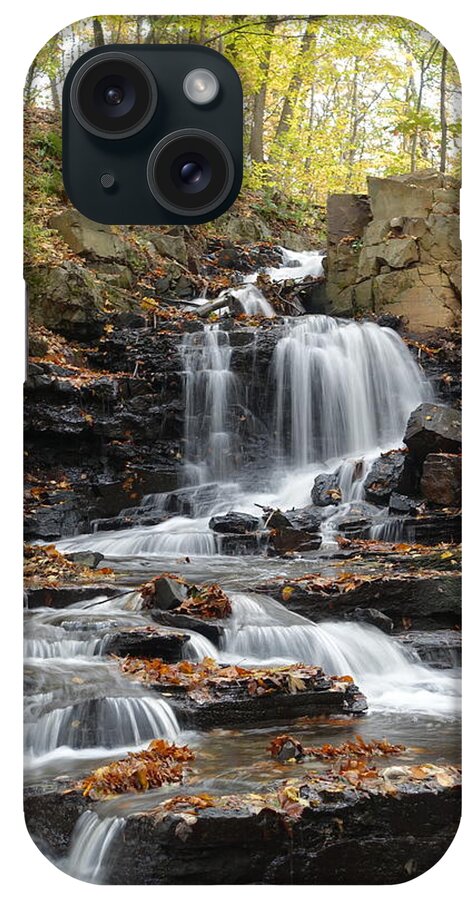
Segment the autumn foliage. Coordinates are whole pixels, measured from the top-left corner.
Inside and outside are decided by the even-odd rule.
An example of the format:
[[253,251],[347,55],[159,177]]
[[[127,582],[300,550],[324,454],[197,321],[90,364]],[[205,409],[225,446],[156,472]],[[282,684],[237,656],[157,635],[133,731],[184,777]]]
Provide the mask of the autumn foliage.
[[129,752],[126,758],[118,760],[97,769],[75,785],[75,789],[81,791],[84,796],[96,800],[103,800],[115,795],[130,792],[139,792],[160,787],[165,784],[182,782],[186,768],[185,764],[194,760],[195,754],[186,746],[177,746],[159,738],[151,742],[146,750],[138,752]]
[[273,739],[267,748],[273,757],[282,760],[286,758],[292,758],[299,761],[307,757],[325,760],[333,760],[341,758],[351,759],[360,758],[378,757],[401,754],[407,749],[402,745],[392,744],[385,739],[366,742],[359,735],[352,741],[347,741],[337,746],[327,743],[320,746],[303,746],[301,742],[289,734],[283,734]]

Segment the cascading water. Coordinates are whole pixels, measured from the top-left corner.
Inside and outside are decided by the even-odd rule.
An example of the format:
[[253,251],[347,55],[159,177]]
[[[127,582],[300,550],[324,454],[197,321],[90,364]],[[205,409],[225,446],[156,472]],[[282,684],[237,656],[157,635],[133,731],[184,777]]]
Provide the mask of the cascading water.
[[185,384],[185,449],[188,479],[194,484],[212,480],[223,481],[233,468],[234,442],[232,424],[232,414],[234,406],[238,402],[239,383],[230,366],[232,352],[228,334],[216,325],[206,325],[203,331],[184,335],[182,350]]
[[401,442],[408,416],[417,405],[430,396],[428,386],[405,345],[395,332],[372,323],[357,323],[319,315],[287,321],[285,336],[277,344],[273,359],[273,377],[275,388],[275,420],[279,452],[284,463],[299,467],[394,445]]
[[[232,616],[220,622],[220,646],[191,630],[182,655],[192,661],[208,657],[243,665],[300,662],[320,665],[329,674],[352,675],[369,699],[370,713],[357,727],[368,738],[385,736],[409,745],[424,743],[435,728],[453,744],[457,708],[457,672],[430,669],[416,661],[400,642],[369,625],[331,621],[315,624],[252,588],[269,577],[325,571],[326,559],[315,552],[311,559],[256,557],[220,557],[220,542],[209,526],[210,516],[234,510],[258,515],[259,506],[295,510],[309,505],[312,486],[317,473],[334,473],[340,491],[341,503],[322,511],[323,547],[331,547],[335,528],[351,506],[367,511],[372,520],[372,536],[393,539],[400,524],[364,502],[364,482],[372,463],[382,450],[400,446],[409,413],[432,393],[403,342],[394,331],[376,325],[309,315],[269,324],[280,331],[269,367],[267,419],[260,424],[273,435],[268,465],[251,490],[240,466],[241,451],[238,422],[250,395],[249,384],[255,378],[260,332],[250,343],[250,366],[233,367],[233,349],[227,328],[218,323],[182,337],[182,357],[185,410],[185,485],[174,491],[145,497],[139,506],[123,512],[134,528],[65,538],[57,546],[63,551],[94,549],[117,561],[118,571],[153,576],[164,570],[179,572],[191,581],[219,581],[232,599]],[[26,703],[27,771],[32,779],[64,774],[81,776],[92,768],[162,735],[174,741],[180,728],[166,698],[142,691],[106,660],[108,630],[148,623],[138,591],[126,589],[113,599],[99,597],[64,611],[36,610],[34,630],[27,633],[27,676],[32,689]],[[129,812],[108,807],[109,819],[89,810],[77,821],[64,869],[84,881],[105,882]],[[275,281],[322,275],[322,254],[283,252],[283,266],[266,272]],[[233,294],[247,313],[272,317],[274,312],[249,275]],[[335,739],[332,722],[316,724],[315,743]],[[255,741],[261,773],[265,737],[257,725],[246,746]],[[234,742],[214,736],[213,745],[226,757],[226,746]],[[191,745],[207,740],[192,734],[183,737]],[[155,516],[159,524],[141,525],[147,515]],[[246,411],[262,416],[262,409]],[[354,735],[351,724],[346,739]]]
[[113,846],[119,839],[125,825],[125,819],[120,817],[112,818],[101,818],[93,811],[87,809],[77,821],[71,840],[70,851],[62,866],[64,871],[86,882],[95,883],[100,883],[104,881],[107,875],[107,862]]

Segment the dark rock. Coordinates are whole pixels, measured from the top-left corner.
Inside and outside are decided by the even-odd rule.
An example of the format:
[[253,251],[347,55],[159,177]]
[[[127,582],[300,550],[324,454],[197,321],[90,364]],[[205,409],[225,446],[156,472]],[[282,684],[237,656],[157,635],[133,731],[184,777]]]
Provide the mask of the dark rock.
[[436,404],[424,403],[412,412],[408,421],[404,441],[414,458],[422,462],[429,453],[439,453],[456,454],[461,452],[461,413],[457,410]]
[[412,493],[416,484],[416,473],[406,452],[397,450],[393,450],[383,454],[374,462],[368,474],[364,484],[365,496],[368,501],[380,505],[387,505],[392,492]]
[[[140,811],[128,816],[121,837],[108,848],[107,883],[121,885],[260,885],[375,885],[402,884],[426,872],[439,862],[452,842],[459,823],[461,791],[459,785],[443,787],[434,775],[428,780],[416,780],[403,772],[403,778],[392,781],[393,790],[366,790],[342,782],[330,792],[326,780],[307,782],[304,776],[297,786],[298,796],[309,803],[298,819],[291,819],[275,800],[284,785],[280,780],[270,789],[275,801],[256,809],[249,805],[230,802],[195,811],[193,819],[183,817],[183,807],[160,814],[163,810]],[[53,784],[45,790],[28,791],[25,802],[25,815],[29,832],[44,854],[54,859],[66,855],[75,823],[83,811],[94,805],[77,791],[65,794]],[[186,785],[179,793],[188,794]]]
[[159,692],[167,691],[167,700],[173,708],[180,722],[187,728],[198,728],[206,730],[214,728],[227,728],[233,725],[255,728],[257,724],[285,722],[307,715],[313,716],[322,714],[339,713],[359,715],[367,711],[367,702],[355,684],[349,684],[344,691],[338,689],[323,675],[321,688],[313,690],[301,690],[294,694],[275,692],[243,697],[243,693],[228,686],[222,698],[196,701],[186,692],[170,692],[170,688],[164,688],[154,685],[153,689]]
[[220,553],[226,555],[252,555],[261,553],[267,543],[267,535],[256,532],[249,534],[220,534],[217,539]]
[[394,625],[393,621],[379,610],[374,609],[370,607],[366,608],[357,607],[352,611],[345,614],[345,618],[352,621],[363,622],[373,625],[386,633],[393,631]]
[[322,519],[322,515],[315,506],[312,505],[299,509],[286,510],[285,516],[293,528],[301,530],[311,534],[320,533]]
[[339,485],[339,477],[336,472],[331,474],[319,474],[316,478],[311,493],[311,498],[314,505],[320,507],[325,507],[331,505],[338,505],[341,501],[341,491]]
[[103,597],[111,597],[119,593],[118,585],[95,583],[97,584],[87,584],[83,585],[77,584],[67,585],[60,587],[27,587],[25,591],[26,599],[26,605],[28,609],[36,609],[42,607],[50,607],[58,609],[70,606],[81,601],[99,599]]
[[281,555],[289,552],[310,551],[318,551],[322,542],[322,536],[314,533],[309,533],[304,530],[298,529],[291,527],[283,527],[274,529],[270,536],[270,544],[278,555]]
[[243,535],[255,533],[260,527],[262,523],[259,518],[243,513],[232,511],[224,515],[218,515],[211,518],[209,522],[209,526],[212,530],[222,534],[234,534]]
[[151,612],[151,616],[154,621],[161,625],[178,629],[184,629],[196,632],[209,640],[218,647],[224,630],[222,626],[211,622],[207,620],[203,620],[196,617],[186,615],[172,611],[166,611],[154,608]]
[[398,641],[411,655],[415,659],[434,668],[443,669],[448,669],[461,666],[461,631],[452,630],[424,631],[412,631],[404,632],[396,637]]
[[101,561],[105,558],[103,554],[99,552],[89,551],[78,551],[64,554],[67,559],[79,565],[94,569],[98,566]]
[[389,501],[389,512],[398,515],[406,515],[415,516],[421,512],[423,504],[421,500],[409,497],[398,493],[394,491],[391,495]]
[[125,630],[118,631],[107,637],[104,647],[104,652],[120,656],[132,656],[150,658],[159,658],[168,663],[174,663],[183,658],[183,647],[190,639],[190,635],[168,631],[150,630],[143,628],[132,628]]
[[[322,587],[313,587],[309,581],[275,580],[257,586],[255,590],[268,594],[291,610],[317,623],[330,619],[344,619],[347,613],[359,608],[370,608],[380,611],[393,620],[396,628],[402,627],[403,623],[412,622],[414,627],[453,627],[461,624],[461,574],[453,571],[438,573],[423,570],[417,573],[374,575],[362,583],[355,575],[355,587],[346,583],[344,592],[338,581]],[[292,592],[286,592],[284,600],[282,591],[286,588],[292,588]]]
[[461,503],[461,456],[447,453],[429,453],[423,464],[422,476],[420,485],[423,496],[431,503],[438,506],[453,508],[458,508]]
[[331,194],[327,201],[327,221],[328,241],[330,245],[338,244],[343,238],[353,237],[357,240],[362,235],[371,218],[369,200],[365,195],[351,194]]
[[177,608],[186,598],[188,593],[188,589],[187,585],[175,579],[163,575],[150,582],[147,586],[147,593],[143,594],[144,598],[144,603],[143,608],[164,610],[165,611]]

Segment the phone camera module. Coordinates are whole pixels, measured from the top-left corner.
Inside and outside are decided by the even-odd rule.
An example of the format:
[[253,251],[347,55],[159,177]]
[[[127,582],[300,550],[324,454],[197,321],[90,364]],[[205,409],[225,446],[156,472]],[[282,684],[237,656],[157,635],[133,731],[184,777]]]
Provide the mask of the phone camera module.
[[117,52],[110,52],[97,55],[80,67],[73,80],[70,93],[71,105],[75,116],[85,129],[96,136],[108,139],[122,139],[132,135],[143,129],[150,120],[157,106],[157,87],[153,75],[144,63],[130,54]]
[[147,177],[150,190],[157,201],[166,209],[177,214],[196,215],[206,214],[218,208],[230,192],[234,178],[234,166],[230,152],[226,146],[216,135],[196,129],[185,129],[168,135],[158,143],[150,155],[147,168]]

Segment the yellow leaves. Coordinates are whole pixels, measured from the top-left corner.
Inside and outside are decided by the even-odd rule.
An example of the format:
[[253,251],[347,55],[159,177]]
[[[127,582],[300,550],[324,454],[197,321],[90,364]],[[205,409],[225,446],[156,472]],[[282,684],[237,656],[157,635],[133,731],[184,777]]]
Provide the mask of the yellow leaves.
[[294,694],[298,692],[306,690],[306,685],[304,681],[300,678],[292,674],[288,678],[289,693]]
[[292,586],[288,585],[283,588],[281,593],[283,601],[288,601],[294,592],[294,588]]

